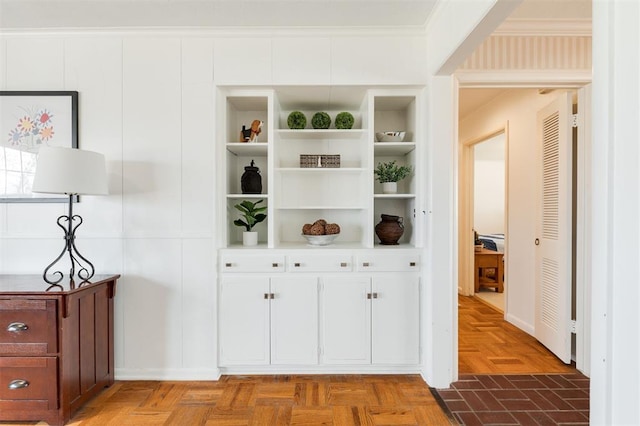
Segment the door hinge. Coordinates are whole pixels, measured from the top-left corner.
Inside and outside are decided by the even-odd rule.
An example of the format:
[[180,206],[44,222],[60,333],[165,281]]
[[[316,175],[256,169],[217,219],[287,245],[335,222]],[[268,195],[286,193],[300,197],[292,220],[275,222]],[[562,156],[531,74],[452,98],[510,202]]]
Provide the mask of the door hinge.
[[571,122],[572,128],[576,128],[578,127],[578,123],[579,115],[577,114],[572,114]]
[[572,334],[576,334],[577,330],[577,324],[576,320],[571,320],[570,323],[570,331]]

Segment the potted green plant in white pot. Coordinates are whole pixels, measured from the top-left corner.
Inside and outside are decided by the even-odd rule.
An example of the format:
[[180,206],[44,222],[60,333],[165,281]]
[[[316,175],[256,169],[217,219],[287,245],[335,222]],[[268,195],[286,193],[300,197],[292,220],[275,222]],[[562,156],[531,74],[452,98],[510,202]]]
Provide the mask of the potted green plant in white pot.
[[240,204],[236,204],[234,207],[241,212],[244,219],[238,219],[233,222],[236,226],[243,227],[246,229],[243,233],[243,245],[248,246],[256,246],[258,242],[258,233],[252,230],[255,225],[265,220],[267,216],[264,212],[267,208],[266,206],[260,207],[256,206],[264,200],[259,200],[255,202],[252,202],[248,200],[243,200]]
[[380,162],[374,170],[377,179],[382,185],[383,194],[392,194],[397,193],[397,182],[409,176],[413,171],[411,166],[402,165],[402,166],[396,164],[396,160],[388,162]]

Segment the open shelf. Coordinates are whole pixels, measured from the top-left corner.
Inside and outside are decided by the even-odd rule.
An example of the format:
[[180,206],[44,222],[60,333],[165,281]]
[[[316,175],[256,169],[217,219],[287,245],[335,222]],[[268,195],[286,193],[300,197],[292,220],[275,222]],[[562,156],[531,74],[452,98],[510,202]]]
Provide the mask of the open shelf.
[[374,142],[374,152],[376,156],[402,156],[407,154],[415,150],[416,146],[416,142]]
[[268,144],[265,142],[249,143],[235,142],[231,142],[226,144],[227,151],[238,156],[267,156],[268,148]]
[[[259,225],[259,247],[308,247],[300,234],[302,224],[321,218],[338,223],[343,229],[339,242],[327,247],[378,248],[374,228],[383,213],[404,217],[406,230],[399,247],[414,248],[419,232],[414,216],[415,206],[423,204],[417,169],[422,156],[423,135],[417,124],[422,113],[419,109],[420,89],[413,87],[402,88],[353,86],[348,87],[276,86],[271,88],[249,87],[220,88],[220,115],[218,141],[221,158],[224,163],[223,185],[227,210],[221,217],[227,229],[225,247],[237,247],[242,237],[232,221],[237,217],[232,205],[244,200],[266,199],[268,219]],[[398,194],[383,194],[381,184],[376,181],[373,171],[378,163],[389,161],[413,167],[413,174],[398,183]],[[260,173],[263,194],[241,194],[241,182],[243,173],[253,160]],[[340,156],[339,167],[300,167],[301,159],[309,155]],[[249,127],[253,119],[264,121],[257,142],[240,142],[241,126]],[[302,111],[307,118],[307,129],[287,129],[287,117],[293,111]],[[375,132],[406,131],[403,142],[375,142]],[[312,129],[312,116],[319,111],[327,112],[333,120],[329,129]],[[354,117],[353,129],[335,129],[335,116],[342,111],[349,111]],[[380,246],[391,249],[398,246]]]
[[279,129],[277,132],[280,137],[284,139],[301,139],[299,140],[310,139],[359,139],[365,134],[365,130],[359,129],[350,129],[346,130],[342,129]]
[[395,194],[374,194],[374,199],[397,199],[401,200],[406,199],[415,199],[417,195],[413,194],[397,193]]

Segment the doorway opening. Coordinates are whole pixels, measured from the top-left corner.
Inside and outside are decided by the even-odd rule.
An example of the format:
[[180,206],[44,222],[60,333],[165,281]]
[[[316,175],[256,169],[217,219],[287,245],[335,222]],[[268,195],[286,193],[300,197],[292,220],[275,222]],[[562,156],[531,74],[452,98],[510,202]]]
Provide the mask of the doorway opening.
[[[476,295],[473,279],[477,272],[473,260],[474,229],[480,237],[503,233],[502,247],[505,254],[505,282],[509,282],[503,295],[505,302],[502,317],[509,325],[517,327],[530,337],[535,335],[535,320],[536,247],[533,243],[537,237],[539,194],[540,190],[538,176],[541,162],[536,143],[536,114],[556,97],[576,89],[564,89],[544,90],[536,88],[502,88],[480,89],[462,87],[460,91],[459,134],[460,140],[459,187],[459,259],[460,297]],[[506,148],[502,149],[505,155],[502,171],[504,178],[503,204],[504,209],[503,232],[485,231],[480,220],[476,225],[475,208],[479,202],[482,209],[489,203],[487,194],[478,198],[475,193],[476,168],[482,169],[482,165],[476,165],[474,157],[478,154],[483,155],[481,141],[503,134]],[[459,317],[459,331],[464,330],[465,326],[461,303]],[[495,175],[500,168],[495,162],[491,171],[483,173]],[[459,346],[459,357],[463,350],[468,350],[461,338]],[[486,327],[488,333],[496,332],[492,325]],[[519,367],[511,373],[521,373],[523,369]],[[475,187],[469,192],[470,184]],[[499,212],[493,215],[499,218]],[[483,373],[497,372],[491,370]],[[543,373],[552,371],[538,371]]]
[[476,270],[474,274],[474,295],[485,303],[504,313],[505,305],[506,277],[504,273],[505,239],[505,211],[506,201],[505,196],[506,178],[506,135],[504,129],[495,134],[472,145],[473,167],[473,216],[474,246],[475,270],[478,264],[489,265],[480,270]]

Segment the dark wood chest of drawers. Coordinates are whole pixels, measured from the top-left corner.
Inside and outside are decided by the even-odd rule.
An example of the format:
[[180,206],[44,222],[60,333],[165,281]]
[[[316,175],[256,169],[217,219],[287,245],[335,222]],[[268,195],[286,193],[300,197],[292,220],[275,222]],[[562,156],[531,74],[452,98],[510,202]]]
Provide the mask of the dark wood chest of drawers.
[[20,275],[0,275],[0,421],[45,421],[52,425],[64,425],[82,405],[114,381],[113,318],[113,307],[116,284],[119,275],[94,278],[92,282],[75,289],[46,291],[47,285],[41,277]]

